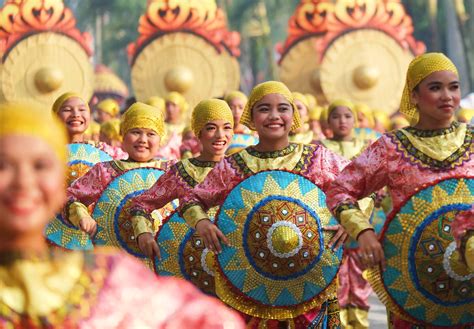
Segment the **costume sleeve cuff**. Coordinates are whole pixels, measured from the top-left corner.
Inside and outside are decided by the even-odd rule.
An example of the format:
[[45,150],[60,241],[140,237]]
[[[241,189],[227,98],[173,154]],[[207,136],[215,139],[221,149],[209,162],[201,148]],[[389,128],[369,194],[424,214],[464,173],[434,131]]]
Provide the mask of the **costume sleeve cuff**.
[[82,218],[90,216],[89,212],[86,206],[83,204],[79,202],[74,202],[69,205],[68,214],[68,221],[72,224],[77,227],[79,227],[80,221]]
[[339,216],[339,220],[341,224],[347,232],[353,239],[357,240],[358,235],[362,232],[368,229],[374,230],[368,219],[361,210],[357,209],[348,209],[341,212]]
[[187,223],[190,227],[195,228],[197,223],[202,220],[206,219],[210,219],[209,218],[206,212],[198,205],[194,205],[184,210],[183,217]]
[[149,233],[153,234],[154,233],[153,229],[152,224],[146,217],[142,216],[133,216],[131,219],[132,224],[134,232],[134,234],[136,238],[140,235],[144,233]]

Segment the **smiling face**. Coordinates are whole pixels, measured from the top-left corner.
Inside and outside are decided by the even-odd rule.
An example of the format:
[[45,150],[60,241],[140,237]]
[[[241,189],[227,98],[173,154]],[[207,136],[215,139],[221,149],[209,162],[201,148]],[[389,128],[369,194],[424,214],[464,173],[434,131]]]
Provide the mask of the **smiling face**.
[[199,135],[199,139],[202,145],[202,155],[207,159],[214,161],[220,161],[224,155],[232,139],[233,133],[233,128],[230,122],[223,120],[212,120],[207,123],[201,131]]
[[332,110],[328,118],[328,124],[331,129],[333,133],[334,138],[338,139],[343,138],[350,137],[353,128],[355,123],[355,119],[353,114],[351,110],[344,106],[338,106]]
[[419,122],[422,123],[435,124],[441,122],[449,122],[453,117],[455,110],[459,107],[461,95],[459,79],[456,74],[450,71],[439,71],[431,74],[419,83],[412,93],[411,97],[412,103],[417,105],[420,118]]
[[127,131],[123,138],[122,147],[129,155],[130,159],[137,162],[146,162],[152,160],[158,152],[160,146],[160,142],[161,138],[155,131],[151,129],[141,128],[134,128]]
[[[46,224],[62,206],[66,199],[65,182],[65,167],[51,147],[44,141],[36,137],[17,135],[8,135],[0,138],[0,239],[6,238],[11,239],[22,239],[35,234],[42,238],[44,228]],[[28,152],[19,152],[19,150],[28,150]]]
[[283,95],[277,94],[268,94],[255,104],[252,109],[252,121],[259,136],[260,142],[276,143],[283,142],[288,140],[288,136],[293,122],[293,108],[291,104]]
[[81,141],[84,133],[88,127],[90,122],[90,113],[89,109],[82,99],[75,97],[71,97],[65,101],[61,106],[58,112],[58,117],[65,123],[71,142]]

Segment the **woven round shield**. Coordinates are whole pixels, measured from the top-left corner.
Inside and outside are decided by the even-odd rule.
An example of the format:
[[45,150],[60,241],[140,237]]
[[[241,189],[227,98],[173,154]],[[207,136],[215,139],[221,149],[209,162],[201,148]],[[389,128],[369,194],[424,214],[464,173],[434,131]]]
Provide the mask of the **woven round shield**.
[[96,164],[100,162],[110,161],[114,159],[110,155],[91,144],[85,143],[74,143],[72,144],[68,144],[68,174],[67,181],[69,185],[75,180],[81,177],[86,173]]
[[97,221],[97,232],[93,241],[95,245],[103,245],[119,247],[131,254],[141,259],[150,266],[152,265],[138,247],[134,233],[132,223],[129,219],[128,210],[130,206],[130,200],[148,190],[158,179],[165,172],[157,168],[135,168],[125,172],[111,181],[107,187],[102,193],[95,206],[92,213],[92,217]]
[[372,286],[389,310],[410,321],[431,326],[448,327],[474,325],[474,275],[460,259],[451,231],[451,225],[457,213],[471,208],[474,201],[474,178],[454,178],[437,182],[421,190],[408,199],[387,221],[381,238],[386,259],[386,271],[373,270],[369,273],[368,278]]
[[229,147],[226,152],[226,154],[232,154],[241,151],[241,150],[246,148],[246,147],[255,145],[259,142],[258,137],[248,134],[234,134],[233,138]]
[[[49,243],[70,250],[92,250],[93,246],[88,234],[84,232],[72,225],[63,218],[61,214],[57,214],[48,224],[45,229],[45,236]],[[68,171],[67,182],[70,186],[73,181],[81,177],[85,174],[96,164],[100,162],[111,161],[112,157],[105,152],[90,144],[86,143],[74,143],[68,145]]]
[[155,272],[159,275],[179,277],[190,281],[202,291],[209,295],[215,295],[214,270],[213,272],[214,255],[205,247],[204,242],[201,238],[186,222],[175,210],[163,223],[155,239],[160,249],[161,260],[155,258],[154,265]]
[[70,250],[93,250],[93,245],[88,234],[82,231],[71,224],[65,220],[61,214],[57,214],[55,218],[46,226],[45,231],[45,235],[47,240],[50,244],[64,248]]
[[342,247],[334,252],[325,248],[334,233],[330,231],[323,231],[323,227],[338,224],[326,207],[325,195],[317,186],[307,179],[295,173],[274,170],[257,173],[245,179],[231,190],[221,207],[215,223],[230,241],[230,246],[223,246],[223,250],[217,257],[216,286],[217,295],[225,302],[240,311],[252,316],[275,319],[282,319],[295,317],[321,304],[327,297],[329,285],[334,281],[340,265],[342,256]]

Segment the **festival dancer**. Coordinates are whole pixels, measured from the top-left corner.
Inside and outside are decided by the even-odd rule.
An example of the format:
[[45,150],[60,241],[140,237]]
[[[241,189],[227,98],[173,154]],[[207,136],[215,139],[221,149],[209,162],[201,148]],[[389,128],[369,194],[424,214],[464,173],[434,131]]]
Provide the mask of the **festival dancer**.
[[[407,73],[406,82],[401,101],[400,112],[410,118],[411,126],[385,134],[349,164],[332,184],[327,192],[327,204],[351,236],[358,241],[360,248],[360,258],[366,267],[372,268],[378,265],[385,267],[385,258],[383,249],[367,217],[357,208],[356,201],[386,186],[388,187],[395,214],[413,194],[434,182],[462,177],[473,178],[474,168],[474,159],[472,154],[474,148],[472,127],[453,121],[454,113],[460,102],[460,84],[456,67],[445,55],[438,53],[428,53],[417,57],[410,63]],[[425,328],[413,319],[408,321],[389,311],[389,324],[391,328]]]
[[[280,82],[270,81],[256,86],[251,93],[241,119],[242,124],[258,132],[259,143],[223,159],[191,193],[184,198],[180,206],[182,215],[191,226],[195,228],[204,241],[207,248],[218,254],[223,250],[219,240],[226,244],[228,241],[224,234],[209,220],[205,210],[223,203],[228,193],[247,176],[268,170],[288,170],[303,176],[318,186],[324,191],[348,162],[321,146],[289,143],[289,132],[301,126],[299,114],[293,101],[293,96],[286,86]],[[259,317],[246,315],[249,328],[276,328],[282,325],[296,326],[294,328],[306,328],[311,325],[320,328],[337,328],[340,322],[337,298],[333,287],[329,289],[328,298],[304,313],[284,320],[273,320],[261,313]],[[236,308],[239,297],[232,295],[225,282],[216,272],[217,295]],[[335,250],[344,243],[347,234],[337,226],[324,228],[335,233],[332,239],[327,243]]]
[[[63,212],[65,219],[91,236],[95,235],[97,228],[97,222],[89,215],[88,207],[97,202],[100,196],[111,181],[125,172],[137,168],[157,168],[165,170],[169,167],[169,162],[161,160],[153,160],[160,146],[160,141],[164,133],[163,113],[158,109],[146,104],[137,102],[128,109],[123,116],[120,129],[123,137],[123,148],[129,154],[129,159],[125,161],[116,160],[97,164],[86,174],[72,184],[68,189],[68,202]],[[138,218],[133,227],[139,227],[143,230],[152,230],[150,221]]]
[[[344,258],[338,276],[339,283],[338,292],[338,297],[341,310],[341,321],[343,328],[352,328],[356,329],[369,328],[368,313],[369,307],[368,298],[372,290],[369,283],[362,276],[362,267],[358,258],[356,249],[348,248],[344,250]],[[352,103],[346,100],[336,100],[329,105],[326,116],[329,128],[333,131],[333,138],[322,140],[320,143],[329,149],[349,160],[353,159],[363,151],[370,143],[369,141],[359,138],[354,135],[354,127],[357,127],[357,116]],[[372,212],[374,203],[372,198],[365,198],[359,202],[359,206],[365,208],[364,212],[370,216]]]
[[[202,100],[195,108],[192,115],[192,129],[202,145],[202,151],[199,157],[182,160],[175,164],[163,175],[157,181],[148,191],[133,199],[130,211],[133,223],[148,221],[154,222],[150,214],[153,210],[161,208],[168,203],[176,199],[180,199],[189,194],[191,190],[204,180],[207,175],[223,158],[232,138],[234,124],[232,112],[226,102],[216,99]],[[140,231],[140,226],[135,225],[135,233],[140,248],[145,255],[151,258],[159,252],[151,230]]]

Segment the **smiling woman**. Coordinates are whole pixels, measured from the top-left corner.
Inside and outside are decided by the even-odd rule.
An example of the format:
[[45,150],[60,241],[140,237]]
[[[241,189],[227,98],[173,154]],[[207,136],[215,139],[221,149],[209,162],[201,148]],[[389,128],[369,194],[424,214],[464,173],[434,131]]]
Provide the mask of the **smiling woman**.
[[[345,240],[346,234],[339,225],[328,224],[321,228],[316,214],[306,209],[314,209],[314,204],[306,205],[307,200],[298,194],[314,195],[307,186],[324,191],[347,162],[322,146],[289,143],[289,132],[301,126],[299,113],[294,103],[293,96],[289,89],[281,82],[269,81],[256,86],[252,91],[242,114],[241,123],[259,134],[259,143],[226,157],[211,170],[203,181],[180,200],[180,214],[198,233],[207,248],[215,254],[215,276],[216,294],[228,304],[242,312],[250,327],[284,327],[305,328],[309,327],[326,328],[339,326],[339,315],[331,271],[337,271],[339,247]],[[289,281],[277,279],[267,286],[267,278],[287,277],[299,282],[298,287],[320,285],[324,286],[324,292],[320,295],[313,290],[304,297],[301,291],[295,294],[286,289]],[[206,211],[215,206],[222,206],[233,195],[239,195],[238,207],[220,212],[215,222],[211,222]],[[260,266],[228,257],[235,250],[245,251],[259,262]],[[312,256],[320,252],[331,256],[333,261],[325,269]],[[239,274],[233,277],[244,286],[230,285],[224,273],[227,265],[232,267],[231,271]],[[244,226],[238,218],[241,209],[245,214],[256,213],[247,217],[244,233],[236,231]],[[261,267],[271,275],[251,276],[250,271],[261,273]],[[317,234],[321,236],[321,246],[310,242]],[[228,242],[237,236],[243,237],[238,241],[234,241],[230,247]],[[303,270],[294,264],[312,264]],[[229,227],[218,226],[226,220],[231,223]],[[324,277],[323,282],[313,282],[314,277]],[[245,193],[239,190],[241,184],[246,184]],[[310,267],[323,275],[316,275],[308,269]],[[322,198],[320,203],[323,213],[325,208]],[[291,178],[293,182],[284,181]],[[321,215],[327,219],[331,216]],[[261,195],[261,200],[255,198]]]
[[[440,291],[447,284],[436,281],[441,277],[446,277],[450,288],[467,281],[472,285],[474,277],[465,279],[466,265],[458,263],[453,256],[451,223],[456,213],[472,205],[473,195],[471,186],[474,170],[474,127],[452,121],[460,100],[460,87],[456,66],[442,53],[426,53],[415,58],[409,65],[404,92],[401,100],[400,111],[410,119],[412,126],[386,133],[349,164],[331,185],[328,191],[328,205],[352,237],[360,243],[359,257],[366,267],[374,268],[369,276],[373,287],[385,302],[390,315],[390,328],[410,328],[416,325],[439,326],[458,328],[472,325],[472,316],[462,316],[467,305],[472,306],[472,294],[460,295],[452,299]],[[356,202],[385,186],[389,188],[393,210],[386,222],[383,235],[379,241],[369,220],[358,207]],[[400,297],[403,292],[417,297],[416,306]],[[431,240],[423,253],[425,240],[420,238],[425,234]],[[430,268],[440,268],[435,276],[430,275]],[[439,250],[438,257],[433,254],[434,242]],[[424,263],[423,256],[432,257],[430,261]],[[379,266],[386,267],[386,271],[379,271]]]
[[66,132],[63,125],[44,110],[22,105],[2,104],[0,108],[0,288],[0,327],[25,328],[177,328],[187,326],[198,328],[242,328],[241,322],[237,316],[215,300],[205,297],[187,283],[171,278],[158,278],[135,260],[119,252],[108,249],[96,249],[93,253],[81,252],[64,252],[57,249],[49,250],[42,233],[48,220],[61,206],[65,199]]

